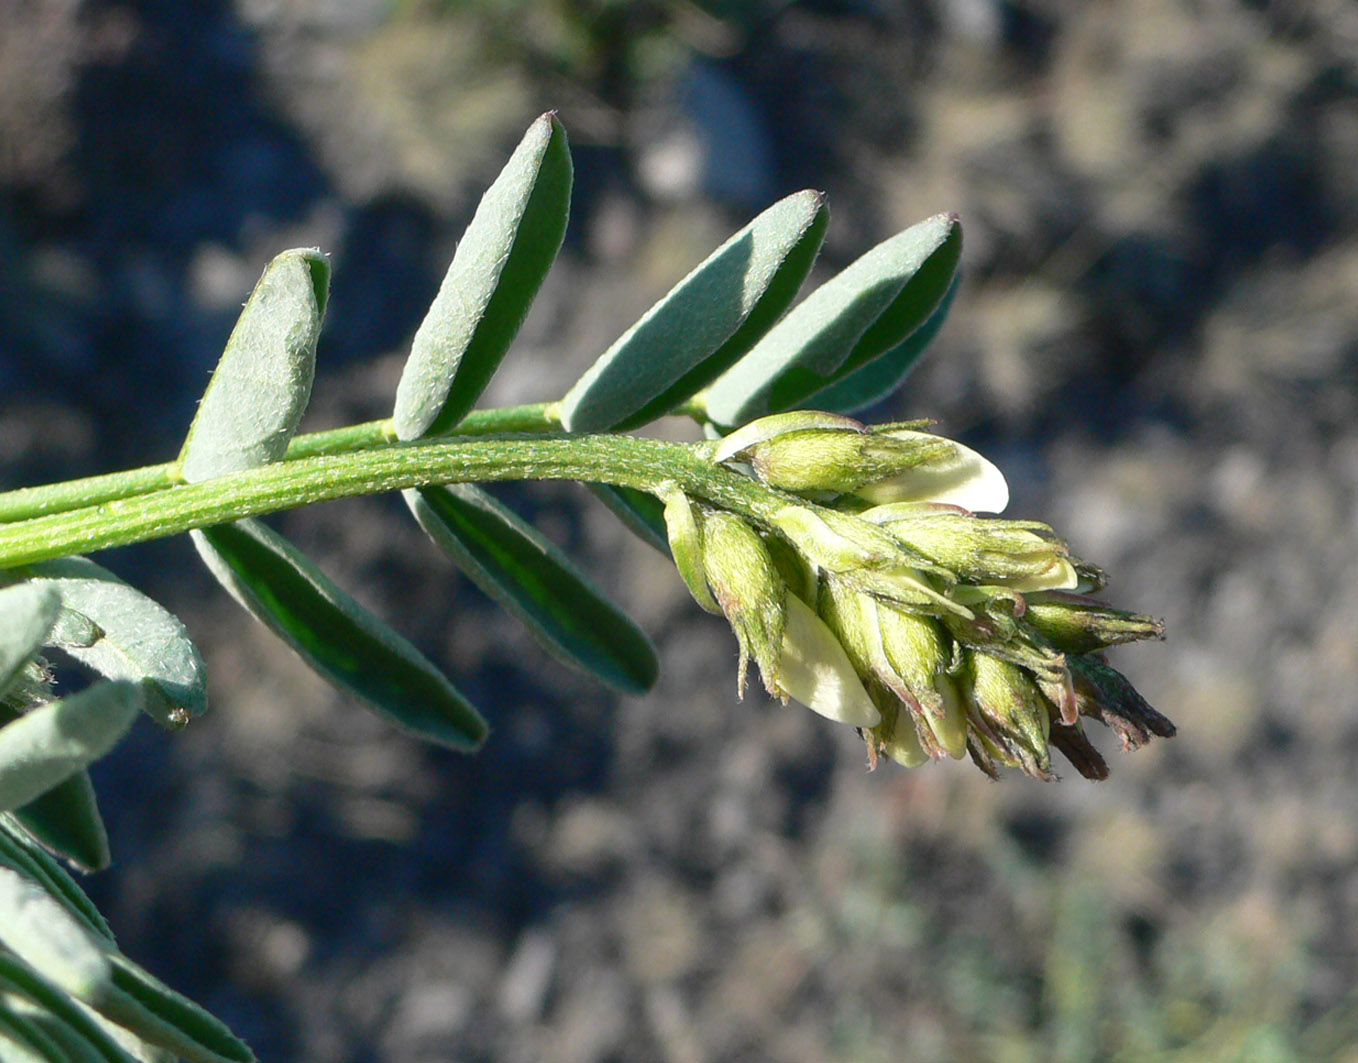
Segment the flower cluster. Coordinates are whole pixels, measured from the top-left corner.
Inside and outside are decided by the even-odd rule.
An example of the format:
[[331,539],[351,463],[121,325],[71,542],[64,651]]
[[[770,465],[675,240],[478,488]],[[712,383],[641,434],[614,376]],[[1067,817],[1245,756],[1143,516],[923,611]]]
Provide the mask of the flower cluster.
[[925,431],[921,422],[873,427],[832,414],[797,412],[762,418],[713,445],[712,459],[757,479],[784,500],[756,519],[693,501],[676,489],[666,497],[666,518],[675,564],[701,606],[728,619],[740,645],[742,694],[749,660],[754,659],[769,693],[860,729],[873,766],[882,754],[906,766],[965,753],[992,777],[1005,765],[1039,778],[1052,779],[1050,748],[1054,746],[1087,778],[1106,778],[1107,765],[1081,729],[1085,717],[1112,726],[1128,749],[1175,731],[1104,658],[1103,651],[1118,643],[1163,636],[1159,620],[1113,608],[1089,595],[1105,584],[1100,570],[1074,557],[1046,524],[978,516],[1003,511],[1009,498],[1000,470],[973,450]]

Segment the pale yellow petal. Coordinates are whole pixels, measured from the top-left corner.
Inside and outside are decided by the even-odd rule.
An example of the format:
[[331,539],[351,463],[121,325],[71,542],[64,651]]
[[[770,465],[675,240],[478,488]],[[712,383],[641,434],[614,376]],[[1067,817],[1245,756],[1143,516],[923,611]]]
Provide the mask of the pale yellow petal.
[[867,694],[842,646],[824,622],[801,599],[789,594],[777,683],[783,693],[828,718],[857,727],[871,727],[880,723],[880,714]]

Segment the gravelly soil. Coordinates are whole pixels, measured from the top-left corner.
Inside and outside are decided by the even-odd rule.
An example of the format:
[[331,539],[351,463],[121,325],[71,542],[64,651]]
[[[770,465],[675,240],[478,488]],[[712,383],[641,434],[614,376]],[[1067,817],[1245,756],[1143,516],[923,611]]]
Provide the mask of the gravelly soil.
[[718,21],[695,6],[635,5],[591,23],[560,22],[554,3],[501,13],[300,2],[179,5],[31,2],[0,8],[0,439],[7,485],[163,459],[172,452],[240,301],[269,255],[302,244],[334,251],[336,274],[312,426],[386,415],[407,340],[482,186],[535,112],[557,106],[576,146],[579,192],[569,244],[489,398],[502,403],[555,398],[636,315],[759,206],[806,184],[828,190],[832,212],[827,271],[930,212],[959,209],[966,229],[966,283],[947,330],[905,391],[874,414],[929,417],[992,455],[1011,476],[1015,513],[1047,520],[1112,573],[1118,602],[1166,618],[1169,641],[1124,652],[1119,663],[1181,728],[1177,739],[1113,761],[1111,782],[987,780],[962,763],[866,773],[858,740],[808,713],[734,695],[735,645],[724,625],[695,609],[665,561],[622,531],[583,491],[556,484],[503,495],[586,564],[657,640],[665,672],[650,697],[620,700],[554,663],[444,562],[391,500],[364,500],[287,516],[280,524],[337,578],[450,669],[497,728],[485,754],[470,760],[420,747],[331,692],[209,586],[182,542],[110,554],[108,562],[181,614],[208,658],[215,711],[177,738],[141,728],[96,773],[119,864],[88,883],[130,953],[229,1021],[267,1061],[676,1060],[1355,1059],[1358,961],[1358,567],[1358,20],[1346,3],[772,4]]

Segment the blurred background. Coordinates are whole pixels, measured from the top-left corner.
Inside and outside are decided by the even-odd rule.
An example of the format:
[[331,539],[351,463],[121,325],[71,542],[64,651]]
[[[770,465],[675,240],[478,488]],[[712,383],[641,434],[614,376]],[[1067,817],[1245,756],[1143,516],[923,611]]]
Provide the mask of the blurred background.
[[0,475],[5,488],[172,457],[241,303],[269,257],[297,245],[333,254],[333,292],[309,429],[388,415],[403,353],[480,193],[537,113],[557,108],[572,140],[577,178],[569,241],[487,402],[554,399],[652,301],[765,204],[808,185],[828,192],[832,219],[820,279],[894,232],[941,209],[963,215],[965,282],[947,328],[902,393],[872,412],[874,419],[931,416],[1008,472],[1017,516],[1047,520],[1111,574],[1114,601],[1166,619],[1170,638],[1114,657],[1181,734],[1128,757],[1101,733],[1111,781],[989,781],[965,763],[867,772],[858,739],[807,712],[735,694],[735,643],[724,623],[695,609],[667,561],[630,537],[578,486],[541,484],[503,492],[628,607],[659,644],[664,675],[647,699],[619,699],[555,663],[448,565],[391,498],[324,506],[276,522],[334,576],[448,669],[494,724],[485,753],[465,759],[412,742],[325,687],[209,583],[183,540],[99,556],[181,615],[207,658],[215,711],[175,738],[144,725],[95,772],[118,863],[87,883],[131,955],[226,1019],[267,1061],[579,1061],[1358,1061],[1358,76],[1358,9],[1348,0],[823,0],[819,2],[332,0],[6,0],[0,10]]

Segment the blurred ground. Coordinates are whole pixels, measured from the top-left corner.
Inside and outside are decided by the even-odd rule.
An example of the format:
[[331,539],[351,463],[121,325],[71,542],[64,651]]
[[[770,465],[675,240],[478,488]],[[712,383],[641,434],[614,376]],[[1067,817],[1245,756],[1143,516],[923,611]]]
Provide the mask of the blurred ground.
[[1048,520],[1112,573],[1118,603],[1166,617],[1169,642],[1123,652],[1118,663],[1181,728],[1177,739],[1114,761],[1109,783],[989,781],[962,763],[867,774],[856,738],[807,713],[734,696],[734,643],[724,625],[694,609],[665,561],[623,533],[582,491],[555,485],[506,495],[597,574],[659,642],[665,673],[651,697],[622,702],[551,662],[440,558],[388,499],[329,506],[281,522],[327,569],[449,668],[497,727],[485,755],[467,760],[419,747],[329,691],[207,585],[183,543],[154,544],[105,559],[181,614],[210,662],[215,712],[175,739],[142,727],[97,773],[118,866],[88,883],[130,954],[229,1021],[266,1060],[407,1063],[441,1060],[670,1061],[1358,1061],[1358,331],[1358,10],[1344,0],[856,3],[384,3],[11,0],[0,11],[0,439],[6,486],[164,459],[174,451],[240,302],[270,255],[303,244],[334,252],[335,282],[311,427],[387,414],[403,350],[483,187],[536,113],[558,107],[576,150],[577,197],[568,247],[488,398],[499,403],[553,398],[660,293],[762,205],[802,186],[829,192],[828,271],[924,215],[953,208],[964,216],[966,283],[941,341],[882,417],[929,416],[993,456],[1010,474],[1017,514]]

